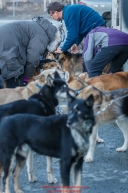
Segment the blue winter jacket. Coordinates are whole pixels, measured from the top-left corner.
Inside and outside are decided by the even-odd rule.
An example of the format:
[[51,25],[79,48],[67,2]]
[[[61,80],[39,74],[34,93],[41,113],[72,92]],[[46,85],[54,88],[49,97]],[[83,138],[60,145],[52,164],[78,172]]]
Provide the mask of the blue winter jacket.
[[90,7],[78,4],[73,4],[75,5],[69,5],[64,7],[63,10],[63,19],[65,23],[67,30],[67,37],[65,42],[63,46],[62,47],[62,51],[66,51],[74,44],[80,45],[79,44],[86,35],[94,28],[98,26],[102,26],[105,22],[102,17],[96,11],[91,8]]
[[128,47],[128,34],[125,33],[119,30],[113,28],[99,27],[94,28],[96,29],[92,29],[86,37],[84,41],[83,56],[85,65],[89,65],[97,52],[103,47],[113,46],[120,45],[127,45]]

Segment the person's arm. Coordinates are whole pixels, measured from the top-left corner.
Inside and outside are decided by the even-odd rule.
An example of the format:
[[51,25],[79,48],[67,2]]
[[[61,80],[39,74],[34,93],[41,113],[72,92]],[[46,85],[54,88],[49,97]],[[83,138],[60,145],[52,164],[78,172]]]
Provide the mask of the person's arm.
[[95,43],[93,33],[91,33],[87,35],[84,41],[83,55],[84,63],[84,65],[85,63],[87,70],[89,66],[92,60],[93,60],[94,54]]
[[25,67],[24,73],[25,77],[30,78],[33,76],[37,66],[38,66],[41,54],[42,56],[45,50],[44,46],[44,42],[43,42],[41,37],[40,39],[40,34],[37,35],[35,35],[30,41],[27,48],[27,61]]
[[77,43],[77,47],[82,41],[84,37],[85,38],[84,34],[83,36],[81,35],[82,36],[78,36],[75,42],[76,45]]

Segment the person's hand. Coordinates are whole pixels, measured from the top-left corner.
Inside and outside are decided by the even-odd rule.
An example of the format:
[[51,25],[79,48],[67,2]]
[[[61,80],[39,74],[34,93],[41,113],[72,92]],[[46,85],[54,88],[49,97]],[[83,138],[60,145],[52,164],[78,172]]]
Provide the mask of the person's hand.
[[77,45],[75,43],[71,48],[71,53],[75,53],[73,54],[79,53],[79,50]]
[[63,53],[60,47],[58,47],[54,52],[55,54],[62,53]]

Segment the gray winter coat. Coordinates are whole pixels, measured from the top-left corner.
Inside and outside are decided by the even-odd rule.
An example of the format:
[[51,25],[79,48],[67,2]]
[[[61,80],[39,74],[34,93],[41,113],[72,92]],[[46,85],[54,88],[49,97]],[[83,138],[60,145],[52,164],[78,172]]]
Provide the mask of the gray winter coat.
[[[53,48],[56,49],[61,40],[57,39],[58,29],[53,25],[46,19],[45,18],[41,18],[36,21],[23,21],[11,22],[7,24],[0,26],[0,67],[1,75],[4,79],[8,79],[12,77],[13,77],[17,78],[19,75],[24,74],[26,78],[31,78],[33,75],[37,66],[38,66],[40,58],[44,53],[49,44],[49,48],[52,41],[53,43],[54,41],[54,46],[52,45]],[[58,42],[55,41],[57,40]]]

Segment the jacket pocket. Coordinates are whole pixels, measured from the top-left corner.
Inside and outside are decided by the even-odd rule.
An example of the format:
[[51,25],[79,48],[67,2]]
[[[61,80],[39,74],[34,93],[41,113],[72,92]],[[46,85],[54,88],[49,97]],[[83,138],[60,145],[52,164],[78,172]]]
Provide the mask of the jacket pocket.
[[10,50],[2,52],[0,55],[0,58],[4,61],[5,61],[7,67],[9,71],[13,71],[17,70],[20,66],[21,65],[22,65],[21,61],[22,59],[19,53],[19,48],[17,45],[16,47],[12,47]]
[[21,56],[19,52],[19,46],[14,46],[16,47],[13,47],[9,50],[3,51],[0,55],[0,65],[1,73],[2,77],[8,78],[12,77],[16,77],[18,75],[24,73],[22,69],[22,73],[21,72],[21,68],[23,69],[24,66],[24,61]]

